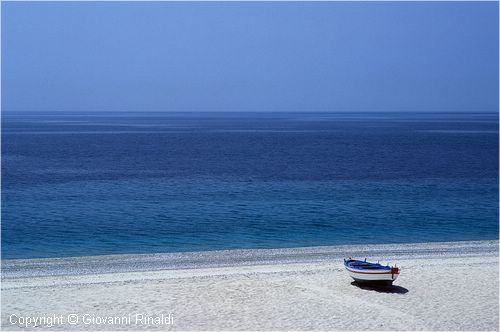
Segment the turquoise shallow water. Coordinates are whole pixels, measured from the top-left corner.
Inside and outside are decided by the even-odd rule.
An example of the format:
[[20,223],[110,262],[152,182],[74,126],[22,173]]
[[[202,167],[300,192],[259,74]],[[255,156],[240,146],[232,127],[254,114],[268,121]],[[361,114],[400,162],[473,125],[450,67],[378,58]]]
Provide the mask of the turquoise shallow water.
[[361,243],[417,242],[498,239],[498,117],[493,114],[258,114],[50,114],[4,115],[2,126],[2,258],[21,258],[209,250],[235,248],[272,248]]

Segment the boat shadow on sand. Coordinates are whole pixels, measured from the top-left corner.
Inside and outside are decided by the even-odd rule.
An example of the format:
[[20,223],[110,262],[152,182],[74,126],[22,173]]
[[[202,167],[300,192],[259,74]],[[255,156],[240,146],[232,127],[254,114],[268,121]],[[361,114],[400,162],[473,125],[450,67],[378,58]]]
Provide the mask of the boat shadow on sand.
[[389,293],[404,294],[408,292],[409,290],[403,287],[399,286],[392,285],[384,286],[367,284],[359,283],[355,281],[354,281],[350,284],[364,290],[377,291],[375,292],[384,293]]

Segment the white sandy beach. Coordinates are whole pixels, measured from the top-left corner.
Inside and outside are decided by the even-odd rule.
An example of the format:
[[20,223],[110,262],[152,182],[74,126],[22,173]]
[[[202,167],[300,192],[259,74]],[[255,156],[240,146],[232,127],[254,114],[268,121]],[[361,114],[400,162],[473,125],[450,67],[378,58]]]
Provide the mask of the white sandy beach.
[[[144,255],[126,255],[74,258],[2,261],[2,330],[53,330],[139,330],[143,329],[192,330],[498,330],[499,316],[498,241],[466,242],[400,245],[346,246],[267,250],[240,250],[192,253]],[[386,293],[354,286],[342,266],[342,257],[347,255],[377,260],[395,262],[403,269],[394,287]],[[54,317],[63,318],[50,328],[46,325],[22,327],[20,322],[26,317]],[[116,317],[126,317],[117,324],[97,324],[98,317]],[[136,322],[136,318],[161,317],[165,317],[161,324]],[[76,325],[69,324],[69,316],[74,314],[79,319]],[[169,315],[173,322],[166,319]]]

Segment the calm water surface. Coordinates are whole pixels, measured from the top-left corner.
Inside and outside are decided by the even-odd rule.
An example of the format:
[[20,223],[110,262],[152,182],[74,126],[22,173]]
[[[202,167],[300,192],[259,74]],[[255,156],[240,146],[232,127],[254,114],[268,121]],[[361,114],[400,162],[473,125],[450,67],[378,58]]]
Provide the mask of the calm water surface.
[[303,113],[36,113],[3,113],[2,121],[2,258],[17,258],[208,250],[232,248],[263,248],[365,243],[413,242],[498,239],[498,114]]

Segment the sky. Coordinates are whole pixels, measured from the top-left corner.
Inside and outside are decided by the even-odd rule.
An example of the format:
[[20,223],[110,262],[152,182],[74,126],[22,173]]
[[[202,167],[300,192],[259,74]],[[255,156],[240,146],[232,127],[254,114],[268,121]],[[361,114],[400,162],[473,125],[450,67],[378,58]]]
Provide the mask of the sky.
[[372,111],[429,112],[497,112],[499,105],[499,85],[498,2],[206,2],[2,2],[2,92],[2,110],[15,112],[36,111],[235,111],[368,112]]

